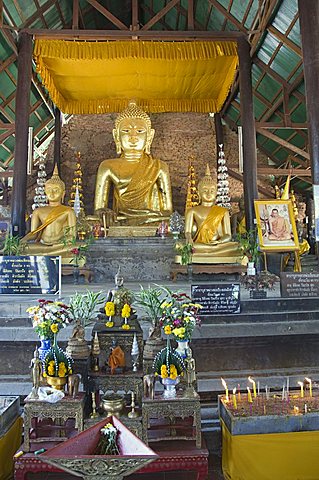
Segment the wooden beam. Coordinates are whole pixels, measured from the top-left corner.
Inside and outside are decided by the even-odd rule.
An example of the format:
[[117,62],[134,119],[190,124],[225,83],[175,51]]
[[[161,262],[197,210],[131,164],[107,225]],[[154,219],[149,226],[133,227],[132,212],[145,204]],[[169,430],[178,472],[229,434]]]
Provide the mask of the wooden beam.
[[0,29],[3,25],[3,0],[0,0]]
[[149,31],[140,29],[137,33],[126,30],[81,30],[63,29],[58,30],[36,29],[24,29],[23,31],[32,35],[36,38],[57,39],[70,39],[74,40],[78,39],[97,40],[117,40],[130,39],[136,36],[141,39],[159,41],[165,40],[172,41],[193,41],[197,40],[218,41],[230,41],[234,42],[246,37],[242,32],[234,31],[163,31],[153,30]]
[[79,28],[79,0],[73,0],[72,20],[72,29],[74,30],[78,30]]
[[138,0],[132,0],[132,31],[135,31],[139,29],[139,21],[138,8],[139,8],[138,4]]
[[194,30],[194,0],[188,0],[188,19],[187,23],[188,27],[188,30]]
[[260,134],[278,143],[289,150],[294,152],[303,157],[309,160],[310,160],[310,154],[294,145],[268,131],[267,129],[259,128],[256,131]]
[[9,169],[11,170],[0,171],[0,177],[2,178],[6,178],[13,177],[13,170]]
[[302,52],[300,47],[293,42],[273,26],[270,26],[266,29],[274,36],[298,55],[298,56],[302,57]]
[[87,0],[87,2],[91,5],[105,17],[118,28],[121,30],[129,30],[129,28],[114,15],[107,9],[103,6],[96,0]]
[[288,129],[299,130],[297,129],[303,130],[307,130],[308,128],[308,123],[291,123],[290,126],[284,125],[286,124],[281,124],[273,122],[255,122],[255,124],[256,128],[275,129]]
[[294,176],[303,177],[311,177],[311,169],[301,169],[295,168],[297,169],[289,168],[284,168],[264,167],[258,167],[257,171],[258,175],[272,175],[277,176],[288,175],[290,174]]
[[179,0],[172,0],[163,8],[152,18],[142,27],[142,30],[148,30],[153,26],[173,8],[181,1]]
[[[234,178],[242,183],[244,182],[243,175],[235,171],[230,168],[228,168],[228,172],[231,177]],[[263,195],[268,198],[271,198],[272,196],[270,192],[265,188],[259,185],[257,185],[257,188],[259,192]]]

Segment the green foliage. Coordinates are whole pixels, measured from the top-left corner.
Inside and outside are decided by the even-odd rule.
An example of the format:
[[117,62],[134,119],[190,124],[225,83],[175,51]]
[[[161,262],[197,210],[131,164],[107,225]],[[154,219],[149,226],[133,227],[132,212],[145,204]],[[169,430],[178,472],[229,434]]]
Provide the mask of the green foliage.
[[10,233],[7,233],[5,238],[3,247],[2,252],[5,255],[14,256],[18,256],[23,254],[25,250],[25,244],[21,241],[23,237],[14,236]]
[[187,265],[192,263],[193,245],[190,243],[182,244],[176,243],[175,248],[181,257],[181,264],[183,265]]
[[247,256],[248,260],[255,263],[257,262],[261,254],[259,249],[257,229],[252,229],[243,234],[236,235],[235,240],[239,243],[243,256]]
[[148,317],[152,322],[154,326],[157,325],[158,321],[161,316],[161,297],[163,292],[162,287],[158,286],[145,288],[142,286],[140,286],[140,291],[134,294],[134,300],[133,305],[141,307]]
[[105,303],[105,299],[102,295],[102,291],[94,292],[88,290],[83,294],[75,293],[70,299],[69,308],[74,321],[79,320],[84,327],[91,323],[96,315],[98,306]]
[[84,260],[82,264],[85,264],[85,254],[88,250],[90,246],[94,241],[93,235],[87,238],[86,242],[80,243],[75,234],[75,228],[67,228],[64,233],[64,236],[62,242],[63,246],[69,248],[72,256],[72,260],[71,261],[75,266],[79,266],[79,261]]

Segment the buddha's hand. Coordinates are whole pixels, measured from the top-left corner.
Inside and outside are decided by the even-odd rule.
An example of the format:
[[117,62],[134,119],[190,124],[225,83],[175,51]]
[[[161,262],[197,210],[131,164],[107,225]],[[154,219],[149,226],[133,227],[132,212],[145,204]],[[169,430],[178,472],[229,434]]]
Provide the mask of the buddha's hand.
[[186,243],[193,245],[194,243],[194,242],[190,233],[186,233],[185,231],[185,235]]
[[117,219],[117,215],[116,212],[111,209],[107,208],[100,208],[95,212],[99,217],[103,224],[105,219],[106,227],[108,227],[114,224],[115,223]]

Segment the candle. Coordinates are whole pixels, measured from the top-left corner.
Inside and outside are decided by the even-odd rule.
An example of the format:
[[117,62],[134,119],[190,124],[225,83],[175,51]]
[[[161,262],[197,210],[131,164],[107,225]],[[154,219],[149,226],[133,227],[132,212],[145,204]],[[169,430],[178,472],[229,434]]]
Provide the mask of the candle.
[[283,385],[282,394],[282,402],[285,398],[285,384]]
[[298,384],[299,385],[301,390],[300,397],[300,398],[304,398],[304,391],[303,382],[299,381]]
[[299,414],[299,407],[298,406],[294,406],[294,414],[297,415]]
[[269,400],[269,390],[268,385],[265,386],[266,400]]
[[247,387],[248,397],[248,402],[251,403],[253,402],[251,392],[249,387]]
[[309,384],[309,392],[311,398],[312,396],[312,380],[309,378],[305,377],[305,379]]
[[260,383],[258,380],[257,385],[257,393],[259,396],[260,392]]
[[287,378],[287,385],[286,389],[287,391],[287,395],[289,395],[289,375]]
[[233,390],[233,394],[232,399],[234,409],[237,409],[236,393],[236,386]]
[[238,384],[238,401],[240,402],[241,401],[241,397],[240,384]]
[[306,403],[304,406],[304,413],[307,414],[308,412],[308,408]]
[[222,377],[221,380],[222,384],[225,389],[226,402],[228,402],[229,401],[228,388],[226,383],[224,379]]
[[253,395],[255,399],[257,395],[256,388],[256,384],[254,380],[253,381],[252,377],[248,377],[249,382],[251,382],[253,387]]

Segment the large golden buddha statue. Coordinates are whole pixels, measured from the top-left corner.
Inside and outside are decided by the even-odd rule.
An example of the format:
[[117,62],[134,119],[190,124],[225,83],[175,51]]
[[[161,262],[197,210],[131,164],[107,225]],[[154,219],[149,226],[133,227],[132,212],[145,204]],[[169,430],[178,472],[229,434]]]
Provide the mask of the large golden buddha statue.
[[[172,212],[172,199],[170,179],[168,165],[160,160],[152,158],[150,154],[150,149],[154,134],[149,116],[134,102],[130,102],[128,108],[118,115],[116,120],[113,135],[116,145],[117,153],[121,155],[119,158],[103,160],[98,169],[96,185],[94,206],[95,214],[100,214],[104,211],[108,211],[108,218],[114,217],[119,225],[144,225],[167,219]],[[110,199],[111,189],[113,184],[113,198]]]
[[193,263],[234,263],[241,262],[242,255],[237,243],[231,241],[231,228],[229,212],[226,208],[220,206],[214,205],[216,194],[216,188],[207,165],[205,176],[199,182],[198,187],[198,191],[200,199],[200,205],[189,208],[186,213],[185,224],[185,235],[187,243],[193,244],[194,250],[192,258]]
[[61,255],[64,257],[71,257],[70,250],[72,247],[64,245],[64,241],[69,237],[74,237],[76,233],[76,216],[73,208],[62,204],[65,194],[65,183],[59,178],[57,167],[55,167],[52,177],[45,182],[45,192],[49,202],[48,206],[40,207],[33,211],[31,219],[31,231],[23,238],[23,242],[27,242],[26,249],[26,253],[44,255]]

